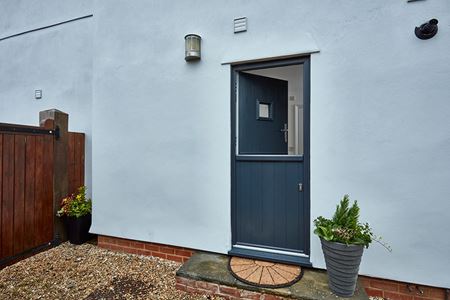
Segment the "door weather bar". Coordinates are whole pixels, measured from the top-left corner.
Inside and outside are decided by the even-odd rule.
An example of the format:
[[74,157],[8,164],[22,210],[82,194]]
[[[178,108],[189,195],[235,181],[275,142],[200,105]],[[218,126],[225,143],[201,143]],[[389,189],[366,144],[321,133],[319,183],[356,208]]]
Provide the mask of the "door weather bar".
[[292,256],[305,257],[309,257],[309,255],[304,255],[306,254],[292,252],[279,250],[273,249],[262,248],[249,246],[239,245],[235,245],[232,247],[238,248],[250,250],[254,250],[263,252],[267,252],[271,253],[288,255]]

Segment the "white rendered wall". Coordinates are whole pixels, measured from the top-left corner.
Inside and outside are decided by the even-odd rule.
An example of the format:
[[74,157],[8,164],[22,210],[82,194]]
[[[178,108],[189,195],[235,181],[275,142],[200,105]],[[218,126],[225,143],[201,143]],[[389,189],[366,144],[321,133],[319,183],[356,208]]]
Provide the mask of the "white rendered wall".
[[[69,131],[86,132],[86,155],[85,182],[91,189],[92,155],[91,151],[92,103],[92,46],[93,38],[92,31],[93,24],[92,17],[6,39],[0,41],[0,122],[20,124],[39,125],[39,111],[56,108],[69,114]],[[8,36],[80,17],[93,13],[88,1],[73,1],[62,4],[58,1],[1,1],[0,8],[0,39]],[[42,89],[43,98],[37,101],[34,97],[34,89]]]
[[[154,1],[95,1],[96,34],[95,39],[93,127],[95,138],[93,146],[94,221],[92,232],[226,253],[231,245],[230,204],[230,66],[221,62],[285,55],[320,49],[311,59],[311,216],[331,215],[339,198],[346,193],[359,200],[363,220],[369,221],[377,232],[389,242],[394,250],[391,254],[375,244],[365,252],[361,268],[362,274],[440,286],[449,286],[450,242],[446,235],[450,230],[449,214],[450,176],[450,108],[449,93],[450,71],[450,2],[446,0],[422,1],[409,4],[405,1],[337,1],[276,1],[272,0],[232,1]],[[188,32],[202,35],[202,60],[197,63],[185,63],[183,38]],[[438,36],[428,41],[418,40],[413,33],[414,27],[433,17],[440,20]],[[312,261],[315,267],[325,267],[318,239],[312,234]],[[233,34],[233,17],[248,16],[248,33]]]
[[53,24],[63,22],[70,19],[78,18],[82,16],[92,14],[92,0],[74,0],[70,1],[50,0],[2,0],[0,3],[0,38],[41,27],[44,27]]

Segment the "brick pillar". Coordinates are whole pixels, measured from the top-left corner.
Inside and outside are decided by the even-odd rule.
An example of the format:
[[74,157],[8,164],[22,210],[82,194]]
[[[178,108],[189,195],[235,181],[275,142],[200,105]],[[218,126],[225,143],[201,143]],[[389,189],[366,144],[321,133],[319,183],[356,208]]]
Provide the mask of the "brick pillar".
[[64,225],[60,218],[56,217],[56,213],[60,207],[60,202],[68,193],[68,119],[69,115],[56,109],[51,109],[43,111],[39,112],[40,126],[43,127],[48,127],[50,123],[54,126],[53,129],[59,128],[59,138],[55,138],[54,142],[53,177],[53,202],[54,224],[54,238],[57,238],[63,241],[67,240],[67,236]]

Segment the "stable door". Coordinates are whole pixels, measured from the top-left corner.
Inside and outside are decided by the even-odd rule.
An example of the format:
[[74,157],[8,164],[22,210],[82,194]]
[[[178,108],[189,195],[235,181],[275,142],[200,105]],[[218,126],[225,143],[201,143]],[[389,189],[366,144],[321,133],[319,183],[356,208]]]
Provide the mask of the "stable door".
[[[308,265],[309,261],[309,201],[304,192],[308,184],[305,175],[304,153],[292,153],[293,149],[304,149],[306,143],[298,138],[304,136],[304,94],[299,92],[304,88],[304,73],[302,64],[281,67],[244,70],[235,70],[234,77],[235,94],[233,98],[235,102],[233,108],[235,125],[232,181],[233,199],[232,211],[233,227],[233,247],[229,254],[240,256],[266,259]],[[293,140],[303,145],[292,145]],[[297,74],[290,69],[299,68]]]

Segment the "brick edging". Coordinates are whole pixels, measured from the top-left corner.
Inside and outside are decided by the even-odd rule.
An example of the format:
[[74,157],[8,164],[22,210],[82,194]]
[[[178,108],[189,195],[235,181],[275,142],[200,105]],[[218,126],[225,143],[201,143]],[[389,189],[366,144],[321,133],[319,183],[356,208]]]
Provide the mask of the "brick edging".
[[442,300],[446,299],[446,289],[442,288],[434,287],[411,283],[401,282],[397,281],[364,276],[360,276],[363,285],[368,296],[377,297],[382,297],[386,299],[401,300]]
[[187,261],[191,257],[195,251],[191,249],[187,248],[155,243],[138,241],[134,240],[120,238],[108,236],[98,235],[98,246],[102,248],[121,252],[158,257],[182,263]]
[[224,298],[228,300],[235,300],[239,299],[244,300],[278,300],[289,299],[271,294],[266,294],[257,292],[240,289],[234,287],[208,282],[195,280],[177,276],[176,279],[176,289],[182,291],[193,294],[210,295],[219,296]]
[[[360,276],[368,296],[377,297],[382,297],[386,299],[399,300],[445,300],[446,289],[440,288],[406,283],[389,280],[375,278],[364,276]],[[243,299],[246,300],[273,300],[290,299],[270,294],[266,294],[239,289],[235,287],[181,277],[177,275],[176,280],[176,289],[194,294],[210,295],[219,296],[231,300]]]

